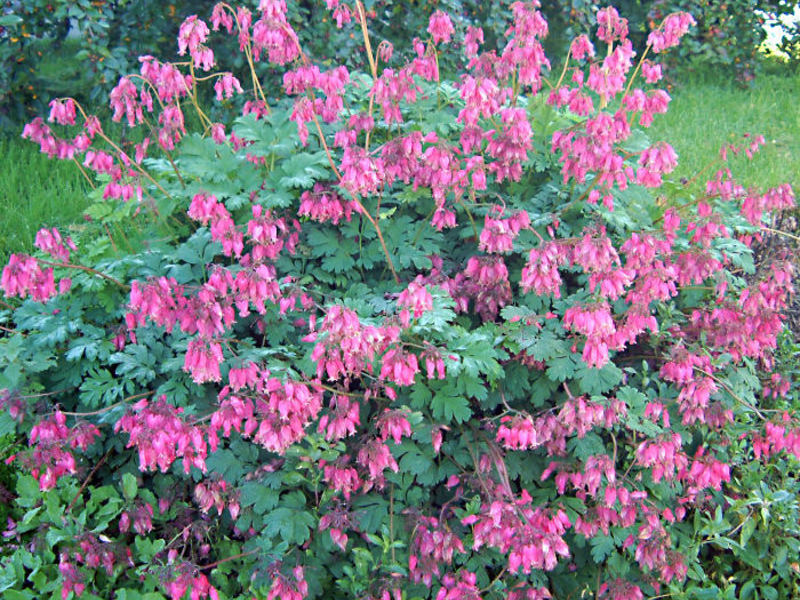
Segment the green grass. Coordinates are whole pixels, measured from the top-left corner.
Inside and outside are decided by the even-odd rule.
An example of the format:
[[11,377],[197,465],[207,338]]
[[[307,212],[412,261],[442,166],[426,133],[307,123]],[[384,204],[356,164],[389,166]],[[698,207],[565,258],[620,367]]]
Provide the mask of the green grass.
[[44,226],[66,226],[81,219],[82,212],[88,204],[86,193],[88,185],[75,164],[70,161],[52,160],[40,153],[37,145],[25,140],[0,135],[0,261],[4,264],[10,253],[31,250],[37,229]]
[[[679,155],[679,164],[675,172],[675,176],[690,178],[718,156],[720,147],[729,142],[741,142],[743,133],[762,134],[767,143],[751,162],[742,156],[730,161],[734,176],[742,185],[762,187],[788,182],[800,191],[800,110],[797,103],[797,94],[800,89],[800,76],[788,74],[763,74],[757,77],[752,87],[744,90],[731,81],[721,81],[719,77],[697,75],[672,90],[672,100],[667,115],[657,115],[649,133],[650,139],[668,141]],[[707,175],[712,176],[716,170],[708,170]]]

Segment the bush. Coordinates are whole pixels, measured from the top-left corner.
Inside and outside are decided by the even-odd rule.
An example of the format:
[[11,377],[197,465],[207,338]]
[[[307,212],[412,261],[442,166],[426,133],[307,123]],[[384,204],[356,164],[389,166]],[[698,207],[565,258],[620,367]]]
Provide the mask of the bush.
[[[1,279],[7,297],[0,350],[1,434],[26,435],[3,552],[0,587],[8,597],[159,598],[538,598],[781,597],[797,595],[797,462],[800,428],[791,407],[790,387],[774,357],[793,274],[789,260],[754,266],[750,245],[769,233],[768,216],[795,204],[788,185],[761,192],[738,187],[723,158],[733,152],[753,153],[762,141],[755,136],[727,149],[701,197],[667,178],[678,158],[665,141],[650,142],[643,130],[669,105],[656,60],[687,31],[691,17],[672,13],[648,36],[650,60],[634,66],[627,22],[611,8],[598,13],[600,56],[587,36],[574,39],[563,72],[551,74],[540,42],[548,27],[534,3],[515,3],[507,40],[481,51],[481,30],[459,27],[437,10],[404,64],[393,58],[392,47],[369,37],[365,7],[330,3],[334,15],[364,42],[367,72],[310,61],[278,0],[263,0],[257,13],[217,5],[207,24],[193,15],[179,29],[179,65],[145,59],[139,75],[123,78],[110,94],[114,117],[143,132],[135,145],[115,142],[72,98],[54,99],[49,120],[72,131],[64,137],[38,118],[23,133],[53,157],[76,157],[104,183],[92,193],[91,220],[72,240],[46,228],[37,235],[38,254],[13,255]],[[214,73],[213,40],[235,36],[248,71]],[[259,61],[285,68],[283,96],[275,102],[255,74]],[[439,61],[469,65],[453,79],[440,76]],[[214,87],[218,106],[203,106],[198,88]],[[224,119],[245,98],[240,116]]]

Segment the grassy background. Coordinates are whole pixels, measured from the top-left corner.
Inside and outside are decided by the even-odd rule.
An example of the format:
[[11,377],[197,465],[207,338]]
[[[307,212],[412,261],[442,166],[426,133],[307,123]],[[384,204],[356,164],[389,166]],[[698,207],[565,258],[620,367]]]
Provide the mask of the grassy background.
[[52,160],[40,153],[37,145],[7,134],[0,136],[0,261],[4,264],[10,253],[30,250],[37,230],[43,226],[64,226],[79,221],[88,202],[86,195],[88,184],[74,163],[70,161]]
[[[734,176],[745,186],[774,186],[788,181],[800,192],[800,111],[797,104],[797,95],[800,90],[800,75],[783,72],[760,74],[749,89],[742,89],[733,82],[708,73],[695,75],[690,79],[675,86],[671,93],[673,98],[667,114],[657,115],[649,133],[650,139],[668,141],[678,153],[679,163],[674,175],[690,178],[719,155],[719,149],[727,142],[741,142],[743,133],[762,134],[767,143],[751,162],[741,155],[730,161]],[[712,176],[715,170],[708,170],[708,175]]]

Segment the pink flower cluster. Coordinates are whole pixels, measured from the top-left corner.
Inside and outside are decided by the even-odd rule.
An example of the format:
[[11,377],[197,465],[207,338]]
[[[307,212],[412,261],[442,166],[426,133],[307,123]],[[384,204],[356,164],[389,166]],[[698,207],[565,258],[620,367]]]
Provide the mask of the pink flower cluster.
[[34,425],[29,434],[29,444],[32,448],[30,455],[20,455],[20,459],[30,464],[32,476],[38,481],[41,490],[53,489],[61,476],[77,473],[77,467],[73,451],[79,449],[85,452],[100,434],[98,427],[81,420],[72,427],[66,426],[66,417],[59,409],[53,415],[43,419]]
[[183,562],[175,564],[171,564],[162,576],[162,583],[171,600],[182,600],[189,591],[191,600],[201,600],[207,598],[218,600],[220,594],[210,583],[207,577],[193,565],[187,562]]
[[659,483],[662,479],[673,480],[688,467],[688,457],[681,451],[682,441],[680,434],[674,433],[660,438],[643,441],[636,450],[636,458],[638,463],[645,468],[651,468],[651,476],[654,483]]
[[447,43],[449,42],[454,31],[453,25],[448,15],[444,12],[440,10],[436,10],[430,17],[429,24],[427,31],[431,34],[434,44]]
[[800,426],[793,421],[789,413],[783,413],[779,422],[768,421],[764,425],[764,430],[755,434],[752,441],[754,454],[757,459],[767,460],[783,451],[800,458]]
[[687,33],[689,28],[697,23],[689,13],[682,12],[668,15],[664,20],[660,27],[649,34],[648,39],[648,44],[654,53],[660,53],[667,49],[678,45],[681,37]]
[[0,284],[6,296],[24,298],[30,295],[33,300],[39,302],[45,302],[57,294],[53,268],[42,269],[37,259],[24,255],[12,254],[7,265],[3,269]]
[[210,32],[206,23],[195,15],[191,15],[184,20],[179,29],[178,36],[178,55],[184,56],[188,48],[195,67],[208,71],[214,66],[215,62],[213,51],[209,47],[205,45]]
[[350,400],[347,396],[333,394],[329,405],[329,409],[320,419],[318,428],[320,432],[324,432],[327,441],[342,439],[356,434],[357,428],[360,424],[360,405],[358,401]]
[[[287,94],[301,95],[295,102],[290,120],[296,122],[301,142],[305,145],[309,134],[307,124],[315,120],[319,116],[327,123],[332,123],[338,120],[344,108],[343,97],[345,88],[350,82],[350,73],[344,65],[328,71],[322,71],[315,65],[304,65],[285,73],[283,78],[284,88]],[[324,94],[324,98],[316,96],[314,92]]]
[[349,222],[353,211],[357,207],[355,203],[344,200],[341,196],[324,184],[316,183],[312,191],[306,191],[302,193],[298,215],[307,217],[314,221],[321,222],[330,222],[337,226],[342,218]]
[[448,573],[443,576],[441,581],[442,585],[439,590],[436,596],[436,600],[481,600],[481,595],[480,590],[477,585],[477,579],[475,573],[470,573],[465,570],[461,570],[455,575]]
[[[372,373],[373,367],[372,360],[390,345],[398,340],[399,330],[396,326],[388,325],[377,327],[370,325],[363,325],[355,311],[340,305],[334,305],[329,308],[318,332],[314,331],[303,339],[307,341],[316,341],[311,357],[317,364],[317,377],[327,376],[328,381],[335,381],[343,377],[347,380],[354,376],[359,378],[362,372]],[[392,350],[385,357],[381,377],[395,380],[395,370],[401,381],[407,381],[405,364],[414,372],[417,370],[410,364],[411,359],[399,350]]]
[[223,511],[227,507],[231,517],[236,522],[240,509],[237,490],[231,490],[226,482],[221,480],[209,480],[196,484],[194,491],[194,496],[200,508],[204,513],[208,513],[212,507],[216,510],[218,515],[222,515]]
[[502,257],[495,255],[487,256],[473,256],[469,259],[461,277],[454,283],[459,284],[458,295],[464,297],[462,310],[466,310],[467,299],[473,299],[475,312],[487,321],[494,320],[500,309],[512,299],[512,293],[508,277],[508,269]]
[[508,568],[512,573],[521,572],[527,575],[533,569],[552,570],[557,566],[558,556],[567,557],[571,554],[563,536],[572,523],[562,510],[551,514],[549,510],[531,507],[531,498],[524,488],[519,498],[515,498],[511,501],[496,500],[487,506],[483,506],[480,514],[468,516],[461,521],[466,525],[473,525],[474,550],[478,550],[485,545],[508,555]]
[[35,246],[55,259],[65,263],[70,261],[70,250],[74,251],[78,250],[71,238],[63,239],[58,229],[54,228],[51,229],[43,228],[37,232],[35,240]]
[[[509,450],[530,450],[544,445],[549,455],[562,455],[566,453],[567,438],[575,434],[581,439],[596,426],[610,428],[626,415],[628,409],[622,401],[612,399],[606,407],[582,396],[575,398],[568,398],[557,413],[548,411],[534,419],[529,415],[523,414],[502,417],[496,435],[496,440]],[[550,470],[544,470],[543,479],[549,476]]]
[[321,531],[328,530],[332,541],[343,551],[346,551],[348,536],[343,532],[351,526],[350,514],[344,509],[337,505],[334,509],[322,516],[319,521],[318,529]]
[[415,527],[415,534],[412,539],[409,556],[409,569],[412,581],[425,583],[426,587],[431,587],[433,578],[439,577],[441,566],[452,564],[454,555],[466,553],[461,539],[449,527],[446,523],[441,522],[435,518],[420,516]]
[[175,460],[182,459],[184,472],[188,474],[193,466],[204,473],[206,469],[205,460],[208,453],[208,447],[203,430],[199,427],[188,423],[181,418],[182,408],[177,408],[167,403],[165,395],[154,402],[144,399],[134,404],[124,416],[115,424],[114,432],[123,431],[129,435],[128,448],[136,447],[139,455],[140,471],[159,471],[166,473]]
[[137,502],[133,510],[127,511],[123,511],[120,516],[118,526],[121,533],[127,532],[130,528],[132,519],[133,522],[133,528],[136,533],[143,536],[150,532],[153,529],[152,520],[154,513],[152,505],[146,502]]
[[[522,229],[526,229],[531,225],[527,212],[521,211],[506,219],[490,217],[488,213],[485,218],[484,226],[479,239],[479,250],[490,253],[505,253],[513,251],[513,241]],[[498,207],[495,210],[501,218],[504,211]]]
[[369,487],[370,486],[361,480],[356,469],[348,466],[351,458],[347,455],[341,455],[335,463],[329,464],[325,461],[320,461],[320,466],[323,470],[323,477],[325,482],[333,489],[342,494],[346,501],[350,499],[351,494],[363,486]]
[[224,437],[229,436],[232,429],[272,452],[283,453],[288,447],[302,439],[305,434],[305,428],[316,418],[321,408],[322,393],[311,390],[307,385],[289,380],[284,381],[270,376],[269,370],[260,372],[257,379],[247,383],[248,395],[240,394],[232,395],[227,385],[219,394],[220,408],[212,414],[209,429],[209,441],[216,445],[217,432],[222,428]]
[[619,578],[609,582],[605,582],[598,588],[598,598],[605,600],[643,600],[644,596],[639,586]]
[[362,467],[368,470],[368,475],[367,480],[364,485],[365,491],[374,486],[379,489],[383,487],[384,483],[384,471],[388,469],[396,473],[399,469],[398,465],[389,448],[380,438],[376,437],[368,440],[361,447],[357,456],[357,463]]
[[282,572],[278,571],[275,576],[269,592],[267,596],[267,600],[302,600],[308,595],[308,584],[304,578],[304,570],[302,566],[296,566],[292,571],[292,577],[286,576]]

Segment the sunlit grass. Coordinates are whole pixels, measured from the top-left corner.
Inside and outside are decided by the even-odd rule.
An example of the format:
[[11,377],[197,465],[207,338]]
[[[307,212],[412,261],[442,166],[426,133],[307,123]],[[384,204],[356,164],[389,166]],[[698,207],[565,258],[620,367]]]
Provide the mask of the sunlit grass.
[[667,115],[658,115],[649,132],[651,139],[669,141],[679,154],[679,165],[675,172],[676,176],[690,178],[718,156],[720,147],[729,142],[741,143],[743,134],[762,134],[766,139],[766,144],[751,162],[741,155],[730,162],[735,176],[745,186],[767,187],[786,182],[800,188],[800,111],[797,106],[797,94],[800,89],[800,76],[788,74],[760,74],[750,88],[743,89],[733,81],[722,80],[713,74],[696,75],[690,80],[675,86],[671,92],[673,98]]
[[0,260],[4,261],[13,252],[31,250],[36,230],[43,226],[65,226],[80,220],[82,212],[88,204],[86,193],[88,185],[75,164],[71,162],[51,160],[39,152],[38,147],[31,142],[0,134]]

